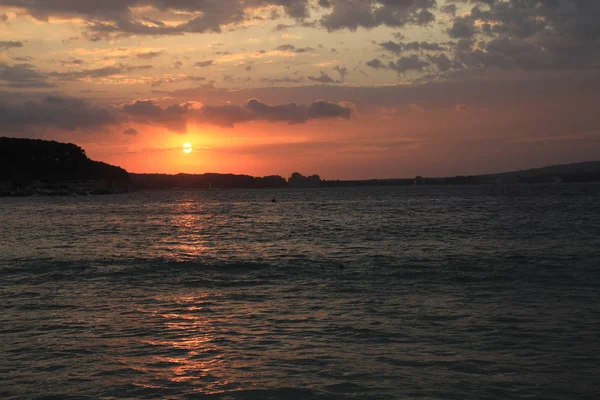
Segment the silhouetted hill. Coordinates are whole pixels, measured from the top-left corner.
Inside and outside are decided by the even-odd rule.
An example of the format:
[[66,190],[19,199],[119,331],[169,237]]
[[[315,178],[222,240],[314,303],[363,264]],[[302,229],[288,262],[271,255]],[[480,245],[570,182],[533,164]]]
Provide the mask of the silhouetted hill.
[[442,177],[424,177],[418,176],[412,179],[352,180],[326,180],[322,181],[322,186],[329,187],[358,186],[396,186],[419,185],[459,185],[482,184],[513,183],[555,183],[600,182],[600,161],[594,162],[586,162],[551,166],[526,170],[492,174],[468,176]]
[[83,149],[73,144],[33,139],[23,139],[0,137],[0,181],[4,192],[14,191],[18,194],[68,194],[68,192],[108,192],[121,191],[130,184],[129,174],[124,169],[101,162],[94,161],[88,158]]
[[491,181],[502,180],[510,181],[515,179],[522,183],[534,183],[558,181],[565,182],[585,182],[600,181],[600,160],[593,162],[585,162],[550,166],[525,170],[494,174],[482,175],[477,177],[483,181],[487,180]]
[[286,180],[279,176],[255,177],[244,175],[206,173],[208,174],[179,174],[175,175],[159,174],[130,174],[133,183],[136,189],[148,189],[152,190],[175,189],[222,189],[245,188],[277,188],[288,187]]
[[88,193],[114,193],[132,189],[145,190],[189,189],[275,188],[300,187],[377,186],[474,184],[519,183],[600,182],[600,161],[551,166],[527,170],[475,176],[437,177],[432,178],[419,176],[413,179],[353,180],[344,181],[336,180],[320,180],[318,176],[305,177],[297,173],[293,174],[289,182],[280,176],[255,177],[243,175],[207,173],[203,174],[130,174],[122,168],[89,159],[82,148],[76,145],[51,141],[0,137],[0,195],[57,194]]

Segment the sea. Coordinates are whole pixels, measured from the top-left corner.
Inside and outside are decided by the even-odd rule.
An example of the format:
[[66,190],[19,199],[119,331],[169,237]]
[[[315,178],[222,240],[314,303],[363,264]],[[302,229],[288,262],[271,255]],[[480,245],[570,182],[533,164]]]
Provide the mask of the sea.
[[374,187],[261,190],[153,191],[104,196],[0,198],[0,399],[600,399],[600,184],[558,184],[550,185]]

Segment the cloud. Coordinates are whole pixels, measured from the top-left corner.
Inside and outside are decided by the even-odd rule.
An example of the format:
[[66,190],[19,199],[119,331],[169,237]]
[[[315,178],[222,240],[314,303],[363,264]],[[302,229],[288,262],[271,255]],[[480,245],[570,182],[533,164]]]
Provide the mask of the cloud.
[[470,38],[474,36],[478,32],[475,27],[474,22],[471,18],[468,17],[456,18],[451,28],[447,31],[450,37],[455,38]]
[[118,64],[114,66],[91,69],[87,69],[78,71],[58,72],[52,72],[48,74],[48,76],[57,78],[61,80],[73,80],[93,78],[103,78],[123,74],[149,70],[154,67],[151,65],[131,66],[123,64]]
[[47,128],[53,128],[71,131],[81,128],[95,128],[107,125],[118,123],[119,119],[115,112],[92,105],[86,101],[64,96],[48,96],[39,101],[29,100],[20,105],[0,103],[0,132],[16,132],[26,130],[43,130]]
[[54,85],[50,83],[45,75],[37,71],[33,65],[27,63],[11,65],[0,63],[0,85],[2,85],[14,88],[45,88],[54,87]]
[[463,104],[457,104],[455,108],[456,112],[465,112],[467,110],[467,106]]
[[132,128],[128,128],[123,131],[123,134],[128,135],[134,136],[138,135],[139,132],[136,129]]
[[137,58],[147,60],[155,58],[161,56],[163,53],[163,51],[148,51],[150,52],[145,52],[137,54],[136,56]]
[[372,68],[377,69],[387,69],[386,65],[379,59],[373,59],[371,60],[366,62],[366,65]]
[[194,65],[195,67],[200,68],[206,67],[210,66],[214,64],[214,60],[208,60],[206,61],[196,62]]
[[290,44],[283,44],[285,45],[281,45],[276,48],[277,50],[286,52],[287,51],[293,51],[295,50],[295,46]]
[[440,6],[440,11],[442,11],[444,13],[449,14],[454,16],[456,14],[457,10],[457,6],[454,4],[448,4],[441,7]]
[[19,41],[0,41],[0,49],[4,49],[17,48],[23,47],[23,42]]
[[402,27],[409,24],[425,25],[431,22],[435,19],[431,11],[436,5],[436,0],[365,0],[361,1],[351,0],[330,0],[329,2],[331,12],[323,17],[321,21],[322,25],[330,31],[344,29],[348,29],[354,31],[360,27],[369,29],[383,25],[391,27]]
[[62,66],[63,65],[72,66],[77,66],[85,64],[85,61],[84,61],[80,59],[72,59],[65,61],[61,61]]
[[379,43],[379,46],[385,50],[393,53],[398,55],[403,52],[412,51],[442,51],[446,50],[446,48],[437,43],[432,43],[424,41],[420,42],[415,42],[417,41],[407,43],[399,42],[388,41],[386,42]]
[[285,44],[277,47],[276,50],[283,52],[305,53],[311,52],[315,50],[315,49],[311,47],[297,48],[293,45],[289,44]]
[[[309,16],[309,0],[213,0],[195,1],[175,0],[171,1],[155,0],[107,0],[100,2],[52,0],[0,0],[0,6],[15,7],[24,11],[40,21],[48,21],[50,17],[57,17],[89,20],[86,37],[93,41],[116,36],[141,35],[177,35],[188,33],[221,32],[224,25],[239,25],[254,18],[253,11],[266,6],[279,7],[288,16],[297,20],[303,20]],[[148,9],[166,17],[173,14],[190,18],[174,24],[167,23],[159,18],[149,18],[139,12]]]
[[346,76],[347,76],[348,72],[347,68],[344,66],[340,66],[338,65],[334,67],[334,70],[339,73],[340,77],[342,81],[345,80]]
[[288,24],[277,24],[273,30],[277,32],[284,32],[295,26],[296,25]]
[[180,74],[174,75],[170,74],[166,74],[161,76],[154,76],[146,80],[150,83],[151,87],[156,88],[165,84],[170,84],[182,82],[192,82],[196,83],[206,81],[206,78],[197,76]]
[[[42,21],[48,21],[50,17],[73,18],[82,18],[89,21],[85,37],[94,41],[104,38],[132,35],[177,35],[189,33],[221,32],[224,26],[236,26],[254,18],[254,12],[258,9],[269,6],[279,7],[287,16],[296,20],[298,25],[280,24],[274,29],[282,31],[294,26],[317,27],[316,21],[306,21],[310,16],[310,0],[222,0],[188,1],[178,0],[167,2],[160,0],[107,0],[100,3],[56,0],[0,0],[0,5],[15,7],[28,13],[35,18]],[[379,26],[400,27],[411,24],[424,25],[434,22],[435,18],[431,11],[436,7],[436,0],[318,0],[319,9],[327,11],[319,23],[328,30],[333,31],[343,29],[355,30],[361,27],[369,29]],[[150,9],[157,15],[164,15],[165,18],[149,18],[141,12]],[[179,15],[178,22],[166,23],[168,15]],[[272,16],[276,18],[280,15],[276,11]],[[181,21],[181,16],[189,18]]]
[[428,55],[427,57],[430,62],[436,66],[438,70],[444,72],[449,70],[452,66],[452,61],[448,58],[446,54],[442,53],[441,54],[433,55]]
[[292,103],[277,105],[269,105],[257,99],[249,99],[244,107],[233,105],[207,106],[198,107],[197,104],[191,103],[174,104],[163,108],[151,100],[139,100],[122,106],[121,111],[128,116],[141,123],[152,123],[164,126],[174,131],[185,132],[188,123],[198,123],[211,124],[226,127],[231,127],[239,123],[253,121],[286,122],[292,124],[304,123],[310,120],[329,118],[339,118],[350,119],[353,110],[347,106],[320,100],[306,106],[299,105]]
[[262,77],[261,82],[270,83],[270,84],[291,83],[299,83],[304,82],[305,78],[301,76],[299,77],[289,77],[285,76],[287,77],[273,78],[269,77],[263,78]]
[[316,76],[307,76],[307,78],[311,81],[320,83],[325,84],[332,83],[336,83],[340,81],[335,80],[329,76],[326,72],[322,71],[321,71],[319,76],[315,77]]
[[416,55],[411,55],[398,58],[396,61],[390,61],[387,65],[382,62],[378,59],[369,60],[366,64],[370,67],[376,69],[386,69],[395,71],[399,74],[404,73],[411,71],[420,71],[431,64],[421,59]]
[[[522,1],[507,1],[471,0],[474,6],[468,13],[454,19],[452,27],[447,31],[451,37],[459,39],[455,52],[455,59],[466,69],[499,68],[506,69],[519,68],[527,70],[552,69],[596,69],[600,63],[600,25],[597,17],[600,13],[600,2],[592,0]],[[465,40],[473,40],[472,46],[465,46]]]

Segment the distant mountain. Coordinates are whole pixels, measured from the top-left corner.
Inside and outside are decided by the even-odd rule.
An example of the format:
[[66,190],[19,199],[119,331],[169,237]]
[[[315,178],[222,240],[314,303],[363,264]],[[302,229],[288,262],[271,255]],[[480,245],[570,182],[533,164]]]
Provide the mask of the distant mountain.
[[564,182],[579,182],[600,181],[600,161],[593,162],[585,162],[550,166],[525,170],[485,175],[478,176],[479,179],[486,180],[517,180],[524,183],[532,183],[557,180]]
[[322,181],[322,186],[329,187],[352,186],[397,186],[420,185],[462,185],[485,184],[518,183],[555,183],[600,182],[600,161],[549,166],[526,170],[492,174],[469,176],[439,177],[426,177],[418,176],[412,179],[354,180],[343,181],[337,180],[329,180]]
[[101,162],[95,161],[88,158],[83,149],[73,144],[61,143],[53,141],[0,137],[0,192],[12,194],[65,194],[82,192],[109,193],[125,190],[130,184],[130,176],[124,169]]

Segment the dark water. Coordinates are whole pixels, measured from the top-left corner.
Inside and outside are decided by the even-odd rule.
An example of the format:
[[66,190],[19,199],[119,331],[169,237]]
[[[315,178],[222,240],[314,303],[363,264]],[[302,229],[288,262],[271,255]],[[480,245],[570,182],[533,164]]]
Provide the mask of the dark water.
[[509,186],[504,192],[490,187],[429,187],[332,189],[285,191],[161,192],[102,197],[0,199],[0,398],[62,398],[385,399],[412,398],[447,399],[592,399],[600,396],[600,185],[595,185]]

